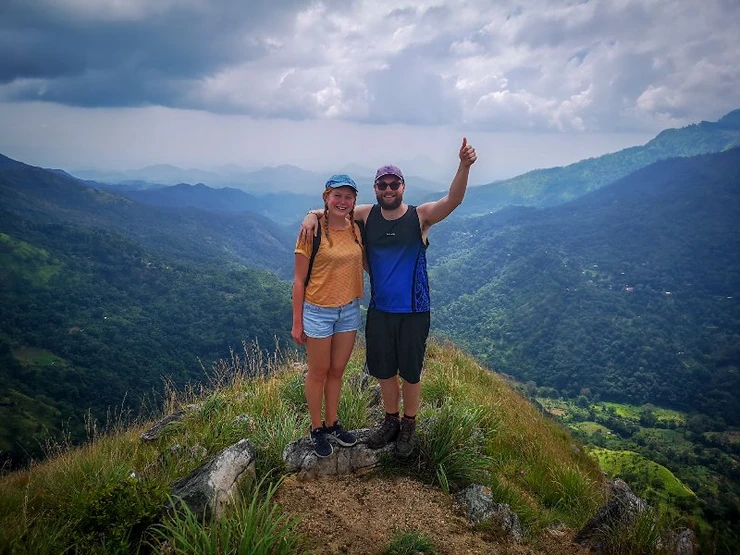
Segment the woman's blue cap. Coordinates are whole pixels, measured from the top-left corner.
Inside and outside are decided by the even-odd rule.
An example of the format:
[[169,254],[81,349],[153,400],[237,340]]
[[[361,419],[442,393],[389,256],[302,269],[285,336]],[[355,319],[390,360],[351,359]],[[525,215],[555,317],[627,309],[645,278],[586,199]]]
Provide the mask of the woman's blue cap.
[[358,189],[354,181],[346,174],[336,174],[331,176],[325,185],[325,188],[336,188],[346,186],[350,187],[356,191],[354,192],[358,192]]

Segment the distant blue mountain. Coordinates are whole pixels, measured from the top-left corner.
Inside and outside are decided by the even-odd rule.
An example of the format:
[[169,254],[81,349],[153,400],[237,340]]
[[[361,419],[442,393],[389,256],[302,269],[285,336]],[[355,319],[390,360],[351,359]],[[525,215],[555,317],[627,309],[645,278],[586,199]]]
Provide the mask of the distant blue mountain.
[[[99,184],[95,182],[85,182],[90,186],[116,192],[138,202],[157,206],[176,207],[189,207],[214,212],[223,212],[232,213],[249,211],[266,217],[279,224],[295,226],[304,216],[308,210],[322,207],[321,186],[311,194],[301,194],[285,192],[256,195],[235,188],[212,188],[202,183],[194,185],[183,183],[176,185],[157,188],[143,188],[126,183],[122,184]],[[430,194],[429,190],[410,186],[410,190],[406,195],[406,201],[416,205]],[[359,187],[358,203],[374,203],[371,185]],[[435,198],[441,197],[443,193],[438,193]]]
[[183,184],[156,189],[136,190],[120,190],[119,193],[138,202],[160,206],[197,208],[204,211],[229,213],[250,212],[262,215],[277,223],[294,225],[301,220],[308,210],[319,205],[320,195],[302,195],[286,193],[256,196],[237,189],[229,188],[215,189],[200,183],[195,185]]
[[708,153],[725,151],[740,145],[740,109],[729,113],[716,122],[703,122],[678,129],[665,130],[643,146],[636,146],[595,158],[588,159],[563,167],[536,170],[505,180],[469,188],[464,204],[456,211],[456,215],[479,215],[493,212],[509,205],[548,206],[567,202],[615,181],[655,162],[669,158],[693,156]]
[[[136,170],[114,172],[91,170],[78,170],[70,172],[79,178],[99,183],[103,188],[114,188],[118,190],[145,190],[184,184],[202,184],[212,188],[227,188],[240,190],[257,197],[287,193],[297,195],[309,195],[320,200],[323,185],[331,174],[310,171],[291,165],[282,165],[275,167],[265,167],[258,170],[248,171],[233,165],[223,167],[216,171],[207,171],[196,169],[185,170],[169,164],[150,166]],[[447,188],[448,184],[443,184],[409,174],[407,181],[409,185],[407,192],[410,201],[417,204],[430,195],[436,198],[440,196],[437,192]],[[350,166],[350,174],[360,187],[360,203],[374,202],[372,190],[373,171],[359,166]],[[347,167],[338,171],[349,171]],[[166,204],[163,197],[161,202]]]
[[22,164],[22,163],[1,154],[0,155],[0,168],[6,169],[11,168],[17,168],[22,167],[26,164]]

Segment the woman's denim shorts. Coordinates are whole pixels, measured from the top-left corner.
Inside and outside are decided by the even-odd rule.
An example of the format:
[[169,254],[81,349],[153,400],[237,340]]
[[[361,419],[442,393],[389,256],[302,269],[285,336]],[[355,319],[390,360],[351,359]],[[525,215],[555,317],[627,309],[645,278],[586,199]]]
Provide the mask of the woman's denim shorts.
[[329,337],[337,333],[355,331],[359,329],[361,321],[361,317],[359,299],[355,300],[345,305],[338,307],[322,307],[314,305],[304,301],[303,306],[303,324],[304,332],[309,338],[320,339]]

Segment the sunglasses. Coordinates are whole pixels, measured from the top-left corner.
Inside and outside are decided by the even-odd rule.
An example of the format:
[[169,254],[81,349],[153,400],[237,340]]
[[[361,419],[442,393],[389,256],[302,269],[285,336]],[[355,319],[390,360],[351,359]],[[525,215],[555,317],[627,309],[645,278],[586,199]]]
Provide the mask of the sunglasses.
[[389,183],[380,181],[375,183],[375,187],[380,191],[385,191],[388,187],[393,191],[397,191],[403,183],[400,181],[394,181]]

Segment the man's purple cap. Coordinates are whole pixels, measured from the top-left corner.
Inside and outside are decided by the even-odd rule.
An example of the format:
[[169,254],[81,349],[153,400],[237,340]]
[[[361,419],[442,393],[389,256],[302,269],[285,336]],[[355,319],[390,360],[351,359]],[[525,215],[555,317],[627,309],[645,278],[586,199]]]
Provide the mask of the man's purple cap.
[[386,175],[392,175],[404,180],[403,174],[401,170],[397,166],[393,165],[385,165],[377,169],[375,176],[375,181],[382,177]]

